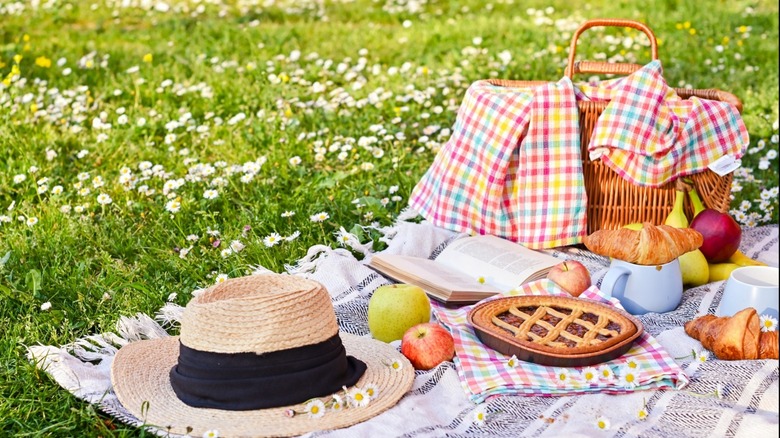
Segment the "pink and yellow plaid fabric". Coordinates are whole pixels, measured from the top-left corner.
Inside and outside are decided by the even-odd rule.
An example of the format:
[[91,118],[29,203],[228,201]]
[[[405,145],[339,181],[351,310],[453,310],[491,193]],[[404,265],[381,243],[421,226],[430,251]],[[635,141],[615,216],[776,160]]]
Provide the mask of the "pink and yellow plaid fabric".
[[657,187],[681,177],[705,170],[707,166],[724,155],[730,155],[736,159],[742,157],[749,142],[748,132],[740,115],[735,107],[725,102],[695,98],[681,100],[665,82],[660,61],[653,61],[631,75],[612,81],[606,81],[594,87],[582,86],[577,97],[609,101],[594,127],[588,148],[591,158],[598,158],[625,179],[639,185]]
[[[600,377],[587,382],[582,371],[588,367],[558,368],[520,361],[513,367],[509,363],[510,358],[482,344],[467,321],[467,315],[473,306],[452,309],[434,302],[434,309],[438,319],[450,330],[455,341],[456,355],[454,359],[461,383],[470,399],[477,404],[492,396],[503,395],[554,396],[573,395],[601,392],[616,394],[639,390],[667,388],[680,388],[688,384],[688,377],[675,361],[649,333],[644,332],[625,355],[608,362],[590,367],[589,372],[598,371]],[[569,295],[552,282],[545,279],[523,285],[518,295]],[[596,286],[592,286],[580,296],[620,307],[618,300],[605,298]],[[629,368],[636,376],[635,385],[627,385],[615,374]],[[600,375],[606,366],[614,375],[606,378]],[[567,377],[563,381],[559,378],[560,372],[567,372]]]
[[468,89],[458,113],[452,136],[439,152],[431,166],[412,191],[409,204],[435,225],[456,231],[500,236],[532,248],[546,248],[579,243],[586,233],[586,196],[582,171],[577,105],[572,83],[567,77],[558,82],[546,84],[534,89],[522,89],[492,85],[486,81],[475,82]]

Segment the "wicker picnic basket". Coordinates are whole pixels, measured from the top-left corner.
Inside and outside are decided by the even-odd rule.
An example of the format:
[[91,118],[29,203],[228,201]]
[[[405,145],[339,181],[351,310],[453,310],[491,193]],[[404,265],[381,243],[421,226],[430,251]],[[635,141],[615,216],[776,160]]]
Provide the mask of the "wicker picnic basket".
[[[677,182],[673,181],[657,188],[638,186],[624,179],[599,160],[591,161],[588,157],[588,146],[596,121],[608,104],[602,101],[578,101],[584,182],[588,200],[587,211],[588,233],[601,229],[617,229],[628,223],[649,221],[661,225],[673,207]],[[654,33],[644,24],[636,21],[615,19],[594,19],[584,23],[573,35],[565,74],[570,78],[579,73],[627,75],[641,68],[638,64],[583,61],[575,62],[577,40],[584,30],[597,26],[630,27],[644,32],[650,40],[652,60],[658,59],[658,45]],[[732,174],[721,176],[708,169],[689,177],[706,207],[725,212],[729,209]],[[730,93],[715,89],[674,89],[681,98],[696,97],[727,102],[733,105],[741,112],[742,104],[738,98]],[[546,81],[532,81],[491,79],[491,83],[499,86],[518,87],[530,87],[547,83]],[[687,205],[688,216],[692,218],[692,207]]]

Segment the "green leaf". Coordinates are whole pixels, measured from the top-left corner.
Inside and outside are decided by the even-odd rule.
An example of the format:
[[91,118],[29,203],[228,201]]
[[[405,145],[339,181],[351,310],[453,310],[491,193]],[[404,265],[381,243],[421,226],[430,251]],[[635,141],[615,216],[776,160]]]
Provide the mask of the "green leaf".
[[25,284],[28,289],[32,291],[33,295],[37,295],[39,290],[41,289],[42,281],[42,277],[41,272],[35,269],[31,269],[33,270],[28,271],[25,277]]

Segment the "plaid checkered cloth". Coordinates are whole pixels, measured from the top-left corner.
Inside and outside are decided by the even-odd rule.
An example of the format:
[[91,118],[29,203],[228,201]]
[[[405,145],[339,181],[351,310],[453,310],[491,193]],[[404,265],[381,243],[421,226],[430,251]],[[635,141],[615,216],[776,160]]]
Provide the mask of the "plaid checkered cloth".
[[549,83],[534,89],[503,87],[480,81],[473,83],[467,91],[458,113],[451,137],[438,153],[430,168],[414,188],[410,197],[410,206],[435,225],[454,231],[496,235],[522,244],[531,248],[547,248],[579,243],[586,233],[586,195],[582,170],[577,106],[572,83],[567,77],[556,83]]
[[616,80],[605,81],[594,87],[582,86],[577,95],[578,99],[605,100],[609,101],[594,127],[588,147],[591,159],[599,159],[626,180],[638,185],[657,187],[681,177],[705,170],[709,164],[725,155],[730,155],[736,159],[741,158],[749,142],[748,132],[737,109],[729,103],[692,97],[688,99],[681,99],[665,82],[660,61],[655,60],[628,76]]
[[[434,302],[434,309],[440,322],[449,328],[455,341],[456,355],[454,359],[461,383],[470,399],[477,404],[498,395],[558,396],[597,393],[618,394],[641,390],[684,387],[689,381],[683,370],[675,361],[649,333],[645,332],[637,339],[631,349],[622,356],[594,367],[555,368],[518,360],[514,360],[484,345],[467,322],[467,315],[473,306],[451,309]],[[523,285],[515,294],[524,295],[569,295],[550,280],[544,279]],[[604,297],[596,286],[592,286],[580,296],[619,307],[617,299]],[[494,299],[504,295],[489,298]]]

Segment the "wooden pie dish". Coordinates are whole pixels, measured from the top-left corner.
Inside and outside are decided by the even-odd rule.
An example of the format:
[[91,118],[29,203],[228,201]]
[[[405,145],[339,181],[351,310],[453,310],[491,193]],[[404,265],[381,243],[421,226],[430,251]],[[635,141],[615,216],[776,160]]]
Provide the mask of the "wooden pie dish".
[[514,355],[521,360],[544,365],[569,367],[593,365],[611,360],[626,353],[644,330],[641,322],[626,312],[611,306],[588,299],[550,295],[536,296],[520,296],[500,298],[478,304],[469,312],[468,319],[482,343],[508,356]]

